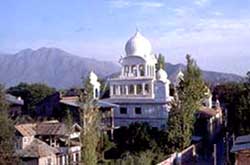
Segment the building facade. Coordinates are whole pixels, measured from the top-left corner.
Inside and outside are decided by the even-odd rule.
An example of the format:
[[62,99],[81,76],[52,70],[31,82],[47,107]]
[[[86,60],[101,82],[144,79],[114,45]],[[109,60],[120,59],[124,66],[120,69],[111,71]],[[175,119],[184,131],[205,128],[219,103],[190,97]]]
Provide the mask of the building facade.
[[132,123],[137,122],[147,122],[153,127],[161,128],[165,128],[167,120],[169,109],[169,103],[172,98],[169,94],[169,88],[170,82],[167,77],[167,73],[162,69],[156,70],[156,66],[157,60],[156,56],[153,54],[152,49],[150,42],[137,31],[126,43],[125,48],[126,55],[120,59],[121,69],[121,73],[118,78],[113,78],[109,81],[110,85],[110,98],[103,100],[120,106],[114,109],[114,120],[115,126],[127,126]]

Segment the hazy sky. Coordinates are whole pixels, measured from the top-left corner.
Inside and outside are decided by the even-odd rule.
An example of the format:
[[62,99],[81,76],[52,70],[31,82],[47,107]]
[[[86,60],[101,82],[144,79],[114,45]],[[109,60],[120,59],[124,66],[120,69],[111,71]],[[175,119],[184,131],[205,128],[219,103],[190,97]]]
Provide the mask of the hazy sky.
[[231,72],[243,75],[250,69],[250,0],[6,0],[0,2],[0,52],[13,53],[25,48],[54,47],[58,47],[77,55],[91,57],[102,60],[107,60],[118,61],[119,57],[124,54],[124,46],[127,41],[134,33],[137,26],[141,33],[151,41],[155,53],[161,53],[165,55],[167,61],[173,63],[185,63],[185,53],[190,53],[197,61],[200,67],[204,69],[226,72]]

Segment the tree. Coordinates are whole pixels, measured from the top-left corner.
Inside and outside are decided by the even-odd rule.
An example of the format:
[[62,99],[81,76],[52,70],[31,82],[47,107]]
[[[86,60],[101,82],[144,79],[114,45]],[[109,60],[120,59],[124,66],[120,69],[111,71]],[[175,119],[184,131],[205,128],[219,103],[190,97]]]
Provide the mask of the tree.
[[160,53],[157,59],[156,69],[159,70],[160,69],[164,69],[165,65],[165,57],[161,54]]
[[175,96],[175,100],[173,103],[168,122],[168,141],[171,146],[172,150],[177,151],[182,150],[187,147],[191,144],[191,137],[193,132],[195,119],[195,112],[200,108],[202,99],[205,97],[206,87],[201,75],[201,72],[196,63],[191,57],[190,55],[186,55],[187,63],[187,67],[184,73],[184,80],[180,82],[180,84],[176,91],[177,95]]
[[35,108],[36,104],[43,100],[46,97],[54,93],[55,91],[55,89],[47,86],[48,85],[38,83],[30,84],[24,83],[20,83],[20,84],[14,87],[10,87],[7,91],[7,93],[9,93],[13,95],[18,97],[20,96],[24,101],[24,108],[26,112],[26,114],[33,116],[35,115]]
[[228,125],[226,129],[231,134],[235,134],[236,136],[245,135],[250,133],[250,125],[249,121],[250,115],[250,82],[246,81],[247,82],[235,83],[229,83],[223,84],[216,86],[213,93],[218,96],[218,97],[222,103],[222,105],[226,108],[227,112],[227,120]]
[[[64,122],[65,122],[67,130],[69,136],[67,138],[67,147],[70,148],[71,144],[70,134],[72,133],[73,120],[69,110],[67,109],[66,113],[66,117]],[[71,155],[71,151],[69,150],[68,149],[68,153],[67,153],[69,157],[68,161],[68,165],[69,164],[73,163],[71,161],[72,158]]]
[[96,104],[94,99],[93,101],[93,88],[91,84],[89,78],[85,83],[85,85],[84,92],[81,93],[79,103],[80,103],[81,121],[83,129],[82,130],[81,134],[82,152],[82,163],[88,165],[93,165],[97,164],[98,160],[98,157],[97,148],[100,137],[100,127],[99,129],[100,123],[100,114],[99,110],[95,104]]
[[13,159],[14,151],[14,126],[13,122],[8,116],[8,111],[7,113],[8,107],[8,106],[5,100],[5,96],[4,89],[2,85],[0,85],[0,131],[0,164],[11,164],[16,161]]

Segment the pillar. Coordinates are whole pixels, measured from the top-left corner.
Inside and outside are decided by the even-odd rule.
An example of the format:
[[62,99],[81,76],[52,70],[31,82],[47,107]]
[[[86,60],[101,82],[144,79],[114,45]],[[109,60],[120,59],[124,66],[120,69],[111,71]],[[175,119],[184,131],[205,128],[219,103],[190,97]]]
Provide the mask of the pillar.
[[134,95],[138,94],[137,93],[137,87],[135,83],[134,85]]

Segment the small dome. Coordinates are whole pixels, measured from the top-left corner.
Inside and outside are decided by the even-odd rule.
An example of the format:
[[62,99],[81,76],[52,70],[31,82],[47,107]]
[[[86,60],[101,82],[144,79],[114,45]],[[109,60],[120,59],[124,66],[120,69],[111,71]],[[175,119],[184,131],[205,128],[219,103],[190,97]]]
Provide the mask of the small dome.
[[97,75],[92,71],[91,71],[89,75],[90,81],[93,82],[97,81],[98,79]]
[[134,36],[130,38],[127,42],[125,46],[125,51],[127,56],[133,55],[136,56],[146,57],[147,55],[151,55],[152,51],[152,48],[150,42],[137,31]]
[[160,68],[157,72],[156,76],[157,80],[159,80],[165,82],[167,81],[167,78],[168,76],[165,70],[161,69]]

